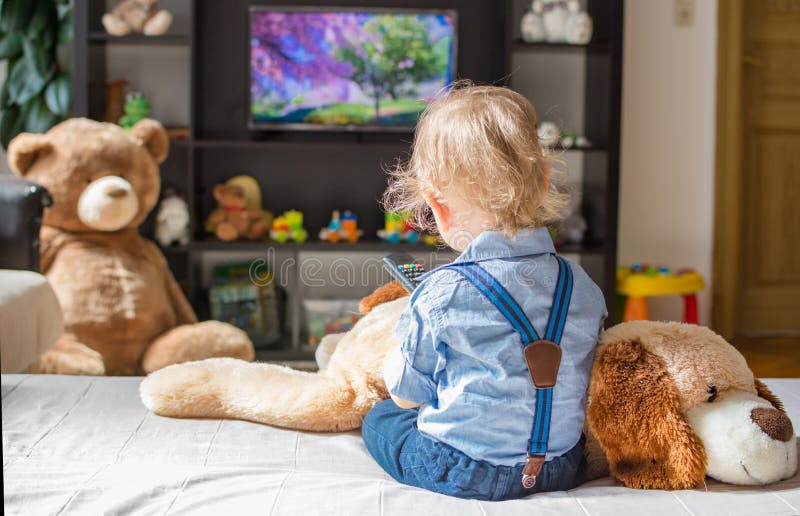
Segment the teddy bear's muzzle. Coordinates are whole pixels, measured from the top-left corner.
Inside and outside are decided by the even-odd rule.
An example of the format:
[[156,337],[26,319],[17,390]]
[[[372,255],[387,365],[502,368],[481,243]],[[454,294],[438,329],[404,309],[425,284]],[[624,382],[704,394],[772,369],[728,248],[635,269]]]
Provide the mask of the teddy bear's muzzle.
[[80,220],[91,229],[101,231],[115,231],[123,228],[131,222],[138,212],[139,206],[138,197],[132,185],[122,177],[116,176],[104,176],[89,183],[79,197],[77,213]]
[[789,418],[780,410],[773,408],[755,408],[751,410],[750,419],[767,435],[773,439],[785,442],[789,441],[794,434],[792,424]]

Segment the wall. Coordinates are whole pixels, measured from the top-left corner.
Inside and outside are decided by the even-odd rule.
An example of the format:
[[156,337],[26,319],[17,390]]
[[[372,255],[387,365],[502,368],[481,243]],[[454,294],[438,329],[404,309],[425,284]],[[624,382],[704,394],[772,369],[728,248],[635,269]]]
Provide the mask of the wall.
[[[620,199],[618,252],[620,263],[646,262],[666,264],[673,267],[690,266],[702,272],[708,284],[700,299],[701,323],[709,325],[713,236],[716,50],[716,0],[695,0],[695,20],[691,27],[678,27],[673,24],[673,0],[627,0],[625,6]],[[664,298],[651,303],[651,319],[681,319],[682,313],[680,300]]]

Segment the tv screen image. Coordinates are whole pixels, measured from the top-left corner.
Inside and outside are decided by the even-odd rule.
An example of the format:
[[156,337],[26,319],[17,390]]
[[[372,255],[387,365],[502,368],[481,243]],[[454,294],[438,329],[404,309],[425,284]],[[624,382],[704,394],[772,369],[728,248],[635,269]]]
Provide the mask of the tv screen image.
[[350,129],[373,128],[404,130],[413,127],[427,103],[453,81],[456,58],[456,14],[452,11],[433,11],[252,7],[251,12],[251,109],[250,124],[252,128],[300,128],[309,129],[342,128]]

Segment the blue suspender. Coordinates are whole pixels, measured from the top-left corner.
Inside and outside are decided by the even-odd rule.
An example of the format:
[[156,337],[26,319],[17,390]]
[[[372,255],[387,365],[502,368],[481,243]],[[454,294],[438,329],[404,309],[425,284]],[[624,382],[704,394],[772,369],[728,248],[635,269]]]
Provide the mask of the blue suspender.
[[[505,288],[478,263],[472,262],[451,264],[445,267],[459,272],[477,288],[508,320],[520,336],[536,391],[536,409],[526,464],[523,474],[523,484],[527,489],[535,486],[535,479],[544,462],[548,444],[552,404],[553,389],[560,359],[559,345],[562,337],[572,294],[573,280],[571,267],[562,257],[555,256],[559,265],[558,278],[544,339],[541,339],[522,309]],[[548,348],[543,351],[550,362],[555,361],[555,369],[548,380],[540,381],[531,366],[535,369],[536,358],[543,357],[539,348]]]

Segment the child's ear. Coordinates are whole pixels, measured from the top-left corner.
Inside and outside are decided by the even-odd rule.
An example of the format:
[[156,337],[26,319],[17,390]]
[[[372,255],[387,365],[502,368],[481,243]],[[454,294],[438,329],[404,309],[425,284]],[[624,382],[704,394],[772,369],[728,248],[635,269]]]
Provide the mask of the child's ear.
[[450,211],[447,206],[436,199],[435,195],[425,192],[423,196],[426,202],[431,209],[437,222],[438,228],[441,233],[445,233],[449,231],[451,227],[451,222]]

